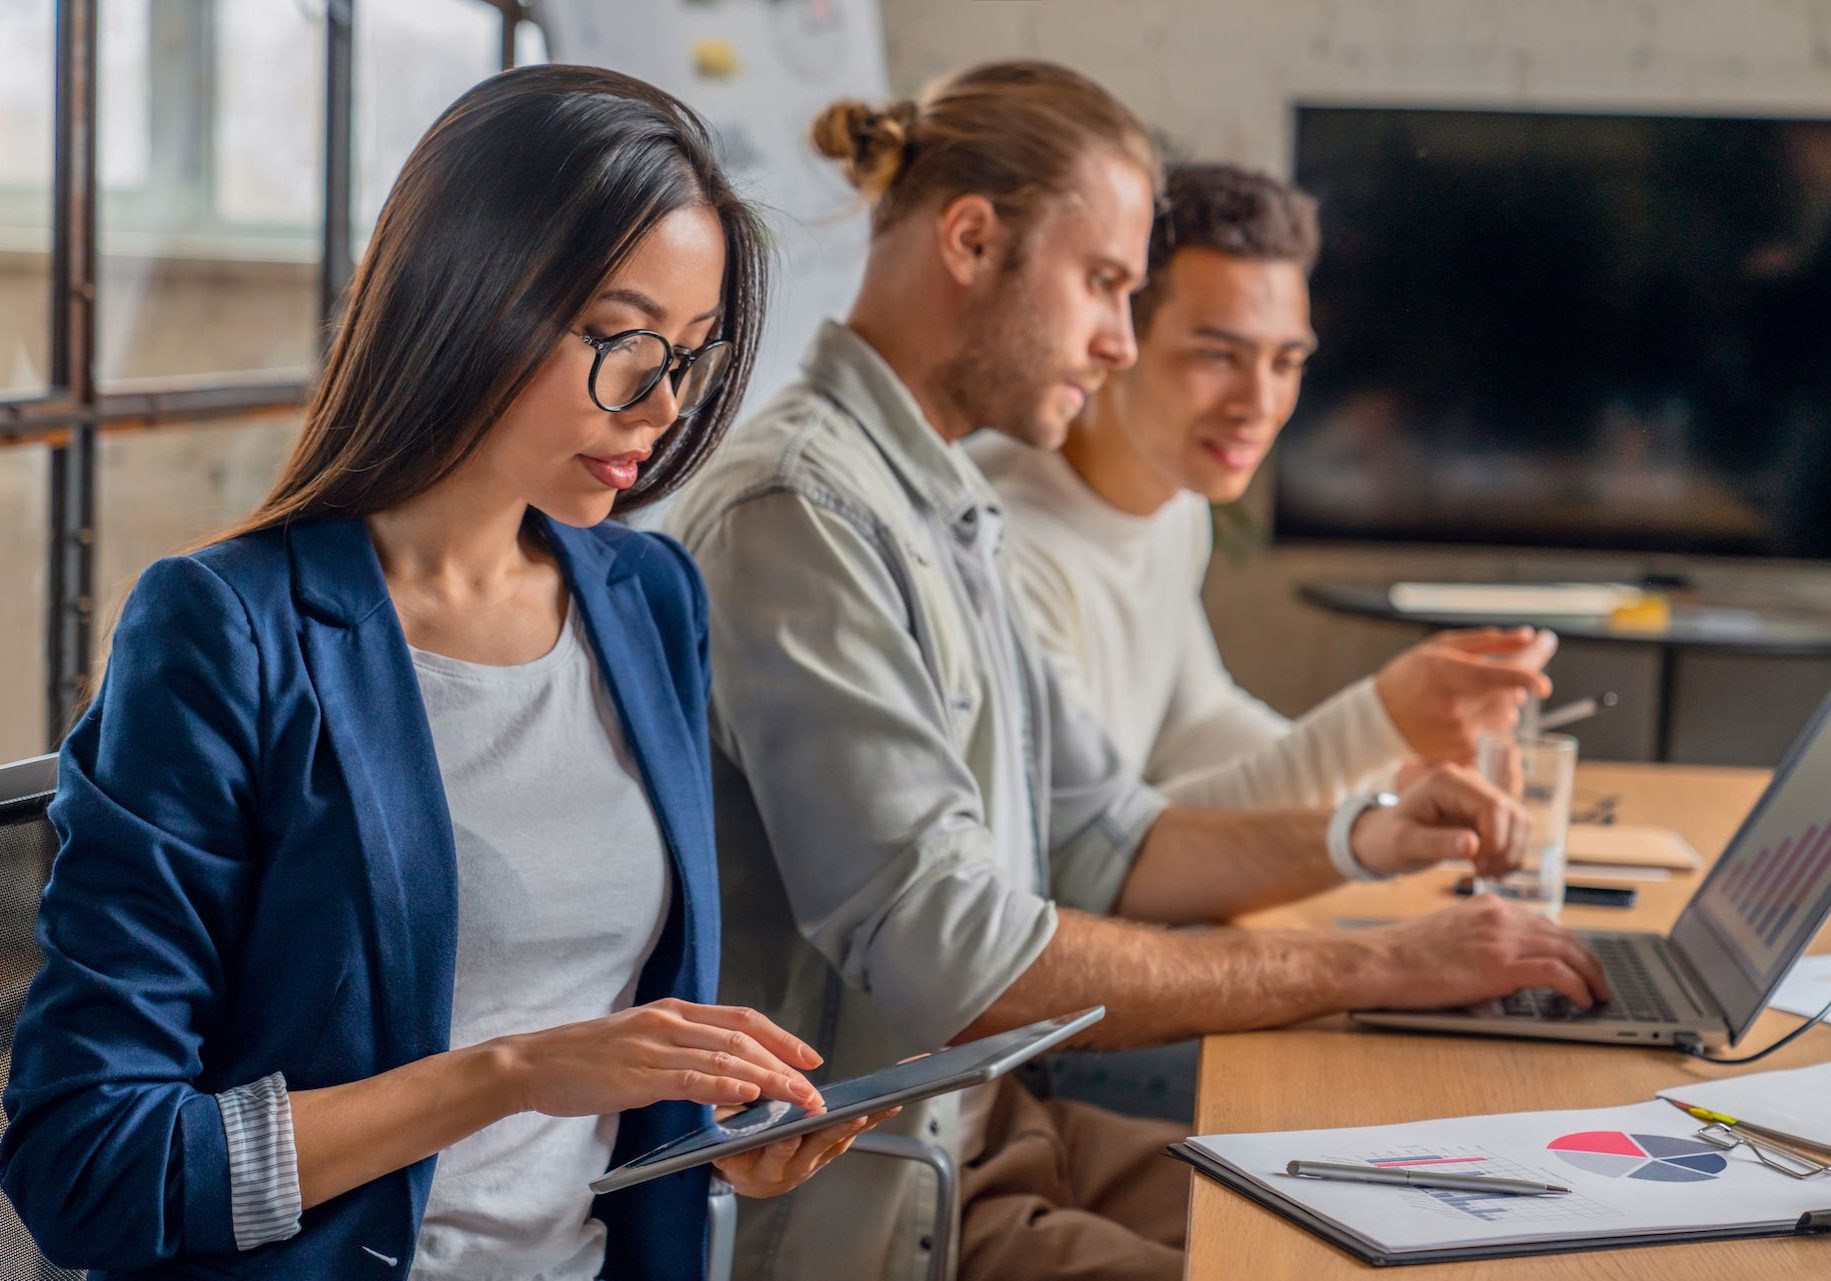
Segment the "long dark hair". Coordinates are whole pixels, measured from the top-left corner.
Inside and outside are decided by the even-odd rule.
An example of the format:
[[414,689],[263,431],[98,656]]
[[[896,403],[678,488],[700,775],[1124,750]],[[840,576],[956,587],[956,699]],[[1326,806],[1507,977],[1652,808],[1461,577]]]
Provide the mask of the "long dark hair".
[[471,455],[609,275],[663,217],[682,208],[706,207],[720,218],[727,244],[722,335],[735,345],[735,365],[710,403],[665,436],[617,507],[625,513],[672,493],[708,457],[735,414],[751,370],[764,311],[768,259],[761,222],[720,173],[707,128],[688,106],[642,81],[596,67],[550,65],[505,71],[471,88],[445,111],[417,144],[394,185],[348,291],[347,304],[293,454],[264,502],[223,537],[320,517],[363,517],[409,499],[447,477]]

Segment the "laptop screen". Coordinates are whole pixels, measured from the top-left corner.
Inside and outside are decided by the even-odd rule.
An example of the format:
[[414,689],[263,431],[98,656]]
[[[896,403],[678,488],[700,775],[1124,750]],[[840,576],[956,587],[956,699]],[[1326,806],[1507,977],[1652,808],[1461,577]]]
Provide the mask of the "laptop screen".
[[1737,1038],[1747,1030],[1791,965],[1808,946],[1831,909],[1831,730],[1831,700],[1826,701],[1807,725],[1758,802],[1680,918],[1671,936],[1721,1005]]

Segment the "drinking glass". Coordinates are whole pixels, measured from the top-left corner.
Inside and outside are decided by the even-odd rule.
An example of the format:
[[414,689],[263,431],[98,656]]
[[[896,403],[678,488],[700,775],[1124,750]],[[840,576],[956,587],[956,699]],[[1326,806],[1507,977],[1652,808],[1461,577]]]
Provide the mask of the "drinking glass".
[[1577,753],[1577,739],[1565,734],[1507,734],[1484,734],[1478,742],[1477,767],[1482,776],[1522,804],[1530,826],[1521,866],[1503,878],[1476,878],[1476,893],[1492,893],[1514,901],[1555,920],[1563,905],[1567,835]]

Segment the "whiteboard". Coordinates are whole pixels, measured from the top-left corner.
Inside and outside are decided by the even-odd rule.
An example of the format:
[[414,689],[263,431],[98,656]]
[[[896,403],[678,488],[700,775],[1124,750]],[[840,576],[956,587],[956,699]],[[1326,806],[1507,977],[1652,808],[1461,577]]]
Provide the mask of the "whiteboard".
[[759,206],[771,231],[775,257],[772,299],[745,408],[752,411],[798,375],[798,364],[821,319],[846,315],[859,283],[869,236],[867,209],[833,163],[818,155],[806,138],[814,114],[835,99],[853,97],[879,104],[888,98],[888,82],[877,0],[539,0],[534,7],[553,61],[605,66],[645,80],[683,99],[704,117],[715,134],[721,160],[736,189]]

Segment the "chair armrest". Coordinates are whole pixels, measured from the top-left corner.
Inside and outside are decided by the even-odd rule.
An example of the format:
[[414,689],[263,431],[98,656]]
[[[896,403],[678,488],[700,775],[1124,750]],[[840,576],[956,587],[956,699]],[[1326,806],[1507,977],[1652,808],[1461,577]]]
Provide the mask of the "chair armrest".
[[929,1281],[952,1281],[956,1269],[958,1201],[958,1178],[954,1159],[944,1148],[910,1137],[869,1131],[854,1141],[850,1152],[911,1161],[929,1167],[935,1178],[935,1217],[926,1243],[930,1252]]
[[730,1281],[734,1269],[737,1208],[737,1196],[732,1186],[715,1173],[711,1180],[708,1202],[708,1258],[707,1281]]

